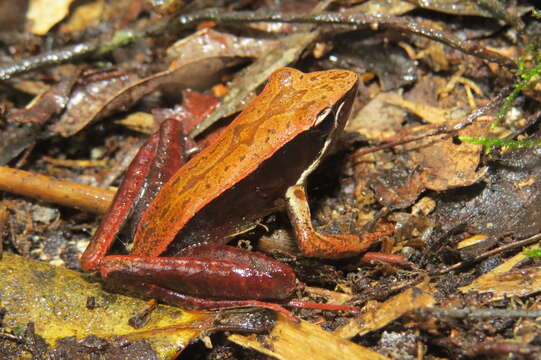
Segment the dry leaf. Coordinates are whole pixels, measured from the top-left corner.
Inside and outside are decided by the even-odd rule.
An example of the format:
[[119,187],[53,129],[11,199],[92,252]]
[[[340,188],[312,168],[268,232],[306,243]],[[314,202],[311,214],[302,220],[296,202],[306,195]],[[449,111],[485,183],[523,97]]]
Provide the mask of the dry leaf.
[[[105,79],[81,86],[73,95],[60,121],[52,126],[51,130],[59,133],[65,137],[69,137],[81,130],[89,124],[119,111],[125,110],[130,107],[142,97],[150,93],[161,86],[167,91],[178,94],[184,88],[206,88],[216,81],[214,77],[219,71],[235,62],[237,57],[256,56],[264,55],[268,49],[274,47],[278,41],[273,40],[248,42],[244,39],[207,29],[198,32],[180,41],[171,48],[169,54],[177,56],[172,67],[168,70],[157,73],[140,80],[129,74]],[[239,39],[244,46],[234,46]]]
[[86,28],[96,26],[100,22],[101,18],[104,8],[104,0],[95,0],[90,2],[79,2],[68,19],[60,28],[59,32],[67,32],[82,31]]
[[502,264],[496,267],[489,272],[480,276],[469,285],[459,288],[461,292],[465,293],[469,292],[488,293],[492,293],[491,301],[494,301],[513,296],[524,296],[541,291],[541,270],[538,266],[525,269],[519,269],[513,270],[514,267],[520,263],[524,262],[527,258],[524,252],[530,250],[539,249],[540,245],[536,244],[527,248],[522,252],[508,259]]
[[325,331],[318,326],[302,320],[296,324],[279,313],[277,324],[269,335],[252,335],[248,336],[236,335],[229,336],[230,340],[240,345],[252,348],[275,358],[283,360],[314,359],[322,360],[349,359],[384,360],[388,358],[373,351]]
[[29,31],[37,35],[45,35],[54,26],[63,19],[68,14],[70,6],[74,0],[30,0],[29,7],[26,14],[27,22],[28,20],[27,27]]
[[206,28],[178,41],[167,49],[167,56],[171,60],[181,64],[187,63],[203,57],[214,56],[259,58],[267,53],[279,44],[279,40],[267,39],[260,39],[252,37],[242,37],[217,31],[210,28]]
[[348,324],[336,330],[334,334],[342,338],[351,338],[357,335],[363,335],[369,332],[377,330],[381,328],[405,314],[419,308],[430,307],[434,306],[435,300],[433,296],[420,288],[416,287],[408,289],[397,295],[389,299],[380,305],[372,309],[353,320]]
[[[464,186],[469,186],[479,181],[483,177],[486,172],[487,168],[485,167],[478,169],[482,146],[469,143],[462,143],[458,144],[454,143],[453,139],[447,136],[433,137],[415,144],[416,149],[410,152],[411,157],[417,166],[422,169],[420,176],[425,187],[432,190],[446,190]],[[486,136],[488,130],[487,124],[478,122],[465,129],[460,131],[458,135],[465,136],[471,136],[475,137]]]
[[[12,328],[24,327],[30,322],[34,323],[36,333],[42,337],[52,346],[60,339],[73,336],[79,339],[92,335],[102,338],[110,338],[114,336],[123,336],[131,342],[144,338],[162,360],[172,358],[203,330],[196,327],[211,316],[207,313],[188,312],[171,306],[160,305],[151,313],[149,323],[140,329],[136,329],[128,324],[129,319],[145,310],[148,306],[144,300],[104,292],[100,283],[93,283],[80,273],[11,254],[5,253],[0,264],[0,295],[0,305],[6,311],[3,321],[4,328]],[[97,306],[93,308],[87,308],[88,298],[93,298]]]
[[[50,126],[50,130],[60,134],[65,137],[69,137],[79,131],[95,119],[105,117],[122,108],[126,108],[132,105],[139,98],[131,99],[123,99],[123,102],[116,102],[112,105],[108,106],[118,93],[137,81],[137,77],[133,74],[125,73],[109,76],[97,76],[101,74],[93,74],[87,79],[83,79],[82,84],[76,86],[71,95],[65,111],[58,122]],[[98,77],[94,82],[94,76]]]

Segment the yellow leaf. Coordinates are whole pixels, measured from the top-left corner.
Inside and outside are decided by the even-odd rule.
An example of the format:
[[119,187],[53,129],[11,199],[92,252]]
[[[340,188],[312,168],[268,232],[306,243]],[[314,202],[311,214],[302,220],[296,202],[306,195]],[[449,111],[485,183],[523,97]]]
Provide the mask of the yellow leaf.
[[[91,335],[107,339],[120,336],[131,342],[145,340],[161,360],[175,358],[182,349],[192,340],[198,337],[202,331],[208,331],[215,327],[216,314],[209,312],[189,312],[170,306],[160,305],[150,313],[150,321],[143,327],[137,330],[128,324],[129,319],[145,311],[148,307],[147,301],[122,295],[105,292],[99,282],[89,280],[90,276],[63,268],[32,260],[8,253],[4,253],[0,265],[0,307],[6,311],[3,321],[3,329],[18,329],[26,327],[29,322],[34,322],[35,333],[40,336],[53,348],[59,339],[70,337],[81,339]],[[87,303],[89,297],[93,297],[96,307],[88,308]]]
[[28,22],[27,27],[29,31],[37,35],[44,35],[54,26],[63,19],[68,14],[70,5],[74,0],[30,0],[29,7],[26,16]]

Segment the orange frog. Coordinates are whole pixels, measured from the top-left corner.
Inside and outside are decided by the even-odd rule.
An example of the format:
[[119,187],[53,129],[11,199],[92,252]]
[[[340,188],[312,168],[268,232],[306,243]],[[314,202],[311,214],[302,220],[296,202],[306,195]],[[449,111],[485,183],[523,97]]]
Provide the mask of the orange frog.
[[[234,234],[239,234],[270,213],[286,209],[301,251],[305,256],[335,259],[359,254],[371,244],[353,235],[324,234],[315,231],[312,226],[305,188],[307,178],[324,158],[337,134],[346,124],[357,87],[357,74],[343,70],[330,70],[305,74],[292,68],[282,68],[273,73],[263,91],[231,123],[213,143],[182,165],[183,144],[187,138],[180,136],[181,125],[175,120],[166,120],[158,132],[149,138],[131,165],[108,214],[103,220],[95,236],[81,258],[82,268],[87,271],[99,270],[103,277],[168,303],[186,308],[208,309],[255,305],[283,309],[263,301],[283,301],[289,298],[296,287],[296,277],[288,266],[267,256],[225,245]],[[106,255],[120,230],[128,221],[136,228],[131,253],[126,255]]]

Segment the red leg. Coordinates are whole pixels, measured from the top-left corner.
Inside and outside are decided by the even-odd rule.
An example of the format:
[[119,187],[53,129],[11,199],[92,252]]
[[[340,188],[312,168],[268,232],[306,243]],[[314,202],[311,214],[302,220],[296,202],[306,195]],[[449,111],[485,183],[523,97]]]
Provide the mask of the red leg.
[[[152,135],[143,145],[130,165],[122,183],[116,194],[108,214],[103,218],[97,231],[91,242],[81,257],[81,266],[83,270],[88,271],[96,270],[100,262],[106,254],[116,237],[126,223],[130,215],[134,214],[133,221],[137,222],[148,203],[155,195],[167,180],[182,163],[183,143],[180,138],[181,130],[181,125],[178,121],[171,119],[163,122],[159,131]],[[144,187],[145,183],[150,185]]]
[[147,174],[145,176],[145,182],[136,201],[133,206],[132,215],[130,219],[130,231],[129,238],[134,238],[136,227],[148,205],[155,197],[165,183],[185,162],[185,154],[187,138],[183,132],[181,123],[173,119],[167,119],[161,124],[157,134],[159,139],[153,160]]
[[360,263],[368,263],[383,262],[387,263],[392,264],[404,265],[408,263],[407,259],[403,255],[392,254],[377,252],[366,252],[360,259]]
[[255,300],[213,300],[194,297],[181,294],[172,290],[149,283],[134,281],[126,281],[122,286],[136,291],[140,294],[150,297],[157,298],[166,303],[175,306],[188,310],[215,310],[231,308],[250,307],[258,307],[267,308],[281,313],[296,322],[297,318],[289,311],[283,307],[277,304]]
[[357,307],[349,305],[328,304],[322,303],[317,303],[308,301],[298,300],[291,300],[285,305],[291,307],[306,308],[322,310],[337,311],[345,311],[351,313],[358,313],[362,310]]
[[[162,289],[169,290],[156,290],[157,294],[148,294],[166,302],[173,297],[172,292],[179,294],[176,298],[181,299],[187,297],[210,299],[225,299],[229,301],[238,301],[235,306],[242,304],[253,304],[253,300],[271,299],[280,300],[288,298],[296,288],[296,279],[294,274],[288,266],[264,255],[224,245],[209,244],[183,251],[180,257],[144,257],[129,255],[106,256],[101,262],[100,269],[102,277],[121,285],[126,282],[137,283],[146,283],[143,290],[155,291],[147,284],[153,284]],[[209,300],[213,304],[221,303],[214,300]],[[166,298],[161,298],[164,293]]]
[[143,145],[130,165],[126,173],[125,178],[114,197],[113,202],[107,214],[102,220],[98,229],[82,256],[80,260],[81,266],[84,271],[92,271],[97,269],[101,260],[103,259],[113,242],[130,215],[132,207],[138,196],[154,157],[159,138],[155,133]]

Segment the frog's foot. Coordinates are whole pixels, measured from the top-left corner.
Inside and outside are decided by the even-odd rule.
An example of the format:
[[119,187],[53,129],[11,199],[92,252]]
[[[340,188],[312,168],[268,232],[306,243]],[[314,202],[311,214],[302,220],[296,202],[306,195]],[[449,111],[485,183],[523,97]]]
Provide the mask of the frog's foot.
[[237,308],[256,307],[269,309],[281,313],[293,321],[297,322],[298,318],[294,316],[292,312],[286,309],[282,306],[278,304],[256,300],[217,300],[201,298],[185,295],[169,289],[156,285],[148,283],[136,281],[127,281],[122,286],[137,292],[147,297],[155,298],[167,304],[179,307],[186,310],[219,310]]
[[311,220],[311,216],[304,185],[297,184],[288,188],[286,195],[287,208],[290,221],[293,227],[298,243],[300,249],[305,256],[332,259],[338,259],[357,255],[370,247],[374,238],[362,237],[350,234],[330,234],[320,233],[314,230]]

